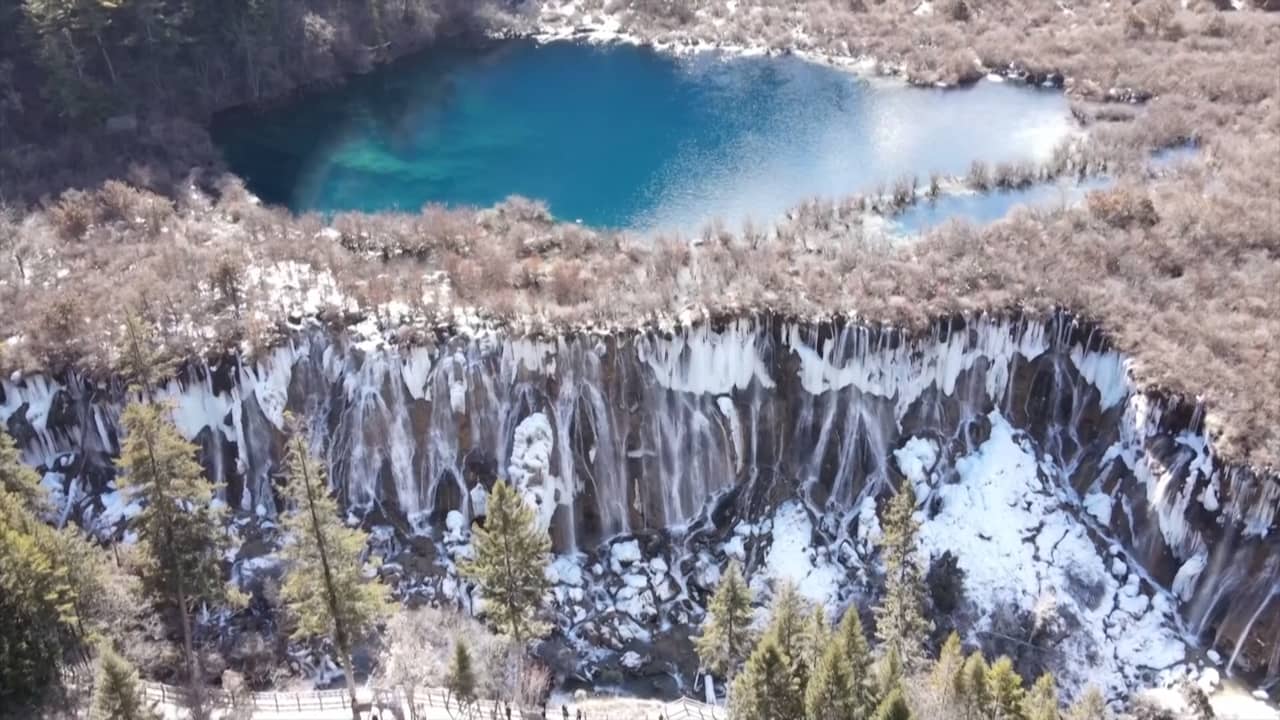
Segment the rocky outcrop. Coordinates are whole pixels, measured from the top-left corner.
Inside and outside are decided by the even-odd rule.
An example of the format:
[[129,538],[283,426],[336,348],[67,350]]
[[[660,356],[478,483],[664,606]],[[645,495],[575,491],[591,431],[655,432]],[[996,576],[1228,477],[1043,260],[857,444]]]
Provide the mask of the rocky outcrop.
[[[237,357],[187,367],[165,390],[179,429],[202,447],[202,460],[223,501],[242,511],[268,516],[275,510],[273,479],[279,476],[285,411],[295,413],[331,466],[331,479],[350,511],[413,536],[443,538],[482,512],[486,491],[497,477],[508,477],[537,506],[558,551],[568,557],[603,552],[620,538],[661,536],[668,550],[629,560],[606,580],[607,561],[592,588],[642,628],[670,622],[644,608],[685,600],[684,615],[697,616],[698,583],[730,549],[757,564],[768,545],[753,543],[752,523],[774,521],[783,502],[799,502],[820,526],[813,531],[835,563],[865,540],[866,524],[855,521],[868,499],[925,470],[936,487],[964,480],[956,461],[978,452],[1001,421],[1034,443],[1043,477],[1097,535],[1115,542],[1125,561],[1142,569],[1141,584],[1174,599],[1188,635],[1218,647],[1233,670],[1280,677],[1280,602],[1275,600],[1280,558],[1270,538],[1277,505],[1277,478],[1215,459],[1197,403],[1134,388],[1123,355],[1111,348],[1100,331],[1063,313],[1046,318],[988,315],[942,319],[920,334],[844,320],[805,323],[762,313],[680,327],[609,334],[575,333],[553,338],[520,337],[497,329],[437,333],[429,344],[405,349],[306,327],[258,361]],[[113,492],[111,459],[119,448],[118,414],[127,397],[119,387],[72,376],[12,378],[0,384],[0,417],[74,517],[109,534],[131,507]],[[637,665],[648,655],[618,636],[592,639]],[[585,606],[571,581],[559,583],[565,607]],[[567,627],[583,638],[604,630],[579,627],[571,608]]]

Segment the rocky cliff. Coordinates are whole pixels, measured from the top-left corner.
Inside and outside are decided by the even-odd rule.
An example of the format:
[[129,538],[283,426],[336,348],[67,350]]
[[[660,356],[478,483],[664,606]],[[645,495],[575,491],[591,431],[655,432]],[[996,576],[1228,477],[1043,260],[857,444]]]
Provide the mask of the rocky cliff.
[[[555,566],[560,624],[565,636],[640,670],[661,635],[693,622],[726,557],[740,557],[761,577],[791,576],[829,602],[849,603],[875,594],[875,501],[903,482],[917,483],[926,554],[953,552],[967,576],[969,612],[961,626],[981,643],[1007,606],[1040,617],[1046,597],[1053,599],[1059,665],[1084,662],[1098,672],[1066,672],[1066,684],[1137,685],[1189,666],[1198,642],[1217,649],[1230,670],[1268,679],[1280,677],[1280,602],[1275,602],[1280,560],[1271,540],[1280,479],[1216,460],[1195,401],[1138,389],[1101,331],[1068,315],[948,317],[919,335],[845,319],[808,323],[760,313],[663,329],[534,338],[493,329],[437,332],[429,343],[410,348],[303,325],[266,356],[190,364],[165,388],[178,428],[201,446],[203,463],[223,502],[252,516],[274,514],[286,411],[293,412],[331,468],[330,478],[352,514],[396,540],[393,560],[412,556],[413,537],[442,542],[445,556],[465,541],[466,520],[482,515],[486,490],[498,476],[508,478],[536,504],[561,556]],[[114,491],[112,459],[119,449],[118,415],[128,396],[118,385],[71,375],[13,377],[0,383],[0,416],[71,518],[113,538],[132,507]],[[463,597],[452,576],[426,593],[435,599]]]

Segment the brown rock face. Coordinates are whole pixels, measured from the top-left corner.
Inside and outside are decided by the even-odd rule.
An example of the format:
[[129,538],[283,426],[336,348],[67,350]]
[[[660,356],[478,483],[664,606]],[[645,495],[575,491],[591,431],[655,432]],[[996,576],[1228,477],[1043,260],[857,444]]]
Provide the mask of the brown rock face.
[[[984,442],[993,410],[1030,436],[1058,472],[1052,479],[1080,497],[1109,497],[1101,529],[1141,562],[1152,579],[1177,594],[1190,628],[1232,658],[1236,669],[1273,677],[1280,669],[1280,644],[1272,640],[1280,623],[1280,555],[1272,546],[1280,480],[1216,461],[1196,404],[1135,391],[1126,378],[1124,360],[1097,330],[1061,314],[1045,318],[989,317],[942,319],[922,335],[840,321],[808,323],[755,315],[675,330],[536,339],[493,332],[439,337],[430,347],[369,349],[321,330],[303,331],[257,365],[235,357],[215,367],[194,367],[169,386],[179,427],[199,443],[210,478],[233,509],[273,512],[272,476],[280,471],[283,411],[294,412],[326,454],[332,479],[350,510],[397,516],[396,526],[440,529],[451,510],[470,517],[496,477],[509,478],[541,499],[557,550],[591,549],[620,533],[639,534],[679,527],[708,512],[715,528],[765,515],[785,499],[802,496],[817,507],[837,511],[902,479],[891,454],[913,436],[936,441],[940,473]],[[123,391],[72,377],[0,382],[2,418],[23,444],[27,459],[64,485],[89,491],[69,509],[92,526],[100,509],[93,499],[109,488]]]

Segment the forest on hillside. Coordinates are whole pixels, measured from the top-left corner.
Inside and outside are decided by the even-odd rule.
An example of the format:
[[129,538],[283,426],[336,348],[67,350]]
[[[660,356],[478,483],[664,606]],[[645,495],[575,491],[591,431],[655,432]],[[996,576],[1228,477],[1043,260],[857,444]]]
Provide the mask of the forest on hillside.
[[5,0],[0,9],[0,105],[0,199],[12,204],[33,201],[44,193],[130,174],[137,183],[165,189],[167,178],[153,175],[217,158],[200,126],[214,110],[277,97],[299,87],[336,80],[429,45],[441,34],[462,35],[481,25],[500,3],[465,0],[371,0],[364,2],[321,0]]

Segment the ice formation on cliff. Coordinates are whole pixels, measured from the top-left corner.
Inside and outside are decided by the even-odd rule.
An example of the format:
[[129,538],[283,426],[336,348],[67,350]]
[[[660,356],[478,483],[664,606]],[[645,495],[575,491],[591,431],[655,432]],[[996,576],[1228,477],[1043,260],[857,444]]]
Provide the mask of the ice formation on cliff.
[[[532,338],[486,329],[437,336],[421,347],[402,349],[363,330],[357,337],[304,327],[263,357],[191,368],[164,389],[180,431],[195,441],[223,502],[269,519],[287,408],[329,461],[331,481],[355,515],[374,509],[403,515],[412,531],[461,549],[470,520],[483,514],[491,479],[503,475],[533,500],[564,557],[582,558],[620,538],[660,531],[673,537],[661,569],[630,561],[615,595],[646,618],[658,604],[693,622],[698,587],[715,582],[727,557],[799,582],[810,596],[857,601],[877,531],[872,500],[905,478],[917,485],[922,508],[936,508],[927,525],[928,550],[954,546],[985,612],[1004,601],[1026,610],[1053,596],[1060,613],[1087,627],[1062,644],[1073,653],[1101,653],[1103,682],[1135,681],[1134,668],[1162,669],[1175,652],[1162,639],[1181,616],[1191,636],[1213,633],[1237,668],[1267,664],[1257,651],[1234,653],[1280,610],[1272,599],[1280,569],[1260,538],[1271,529],[1280,492],[1265,478],[1217,461],[1199,418],[1180,400],[1135,391],[1122,356],[1065,315],[1045,319],[987,316],[939,321],[919,335],[847,322],[808,323],[762,316],[663,330]],[[72,374],[0,380],[0,416],[74,516],[110,535],[130,504],[109,494],[123,390]],[[1136,646],[1134,634],[1117,634],[1119,616],[1156,643]],[[620,632],[634,638],[655,629],[632,617]],[[978,517],[990,523],[1000,542],[974,535]],[[681,539],[719,537],[715,547],[684,548]],[[454,576],[448,597],[462,597]]]

